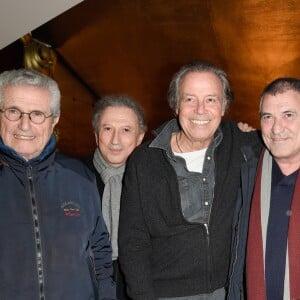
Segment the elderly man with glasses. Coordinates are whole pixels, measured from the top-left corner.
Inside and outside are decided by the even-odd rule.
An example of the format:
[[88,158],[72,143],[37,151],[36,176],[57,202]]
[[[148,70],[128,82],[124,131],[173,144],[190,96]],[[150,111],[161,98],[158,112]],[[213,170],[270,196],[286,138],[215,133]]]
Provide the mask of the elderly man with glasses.
[[112,274],[112,259],[108,233],[100,211],[98,193],[93,174],[79,161],[56,153],[53,131],[60,118],[60,92],[56,82],[50,78],[33,70],[21,69],[3,72],[0,76],[0,219],[0,299],[12,299],[16,300],[69,299],[75,300],[92,299],[115,299],[115,285],[111,278]]

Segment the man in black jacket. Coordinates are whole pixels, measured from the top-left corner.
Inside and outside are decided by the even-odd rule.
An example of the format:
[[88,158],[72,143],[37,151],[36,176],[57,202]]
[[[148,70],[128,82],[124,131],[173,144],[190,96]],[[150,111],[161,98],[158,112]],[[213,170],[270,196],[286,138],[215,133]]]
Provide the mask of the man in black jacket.
[[259,144],[258,132],[245,133],[240,131],[235,123],[221,121],[232,99],[226,73],[210,63],[200,61],[183,66],[174,76],[169,87],[169,104],[176,117],[157,131],[157,135],[153,141],[145,143],[137,149],[129,159],[124,177],[123,189],[121,201],[119,235],[119,256],[128,286],[129,296],[135,300],[179,299],[190,300],[210,299],[224,300],[226,296],[226,288],[230,259],[233,214],[239,185],[241,165],[247,158],[240,148],[244,145]]
[[118,255],[118,228],[119,218],[120,198],[122,186],[122,180],[126,162],[129,156],[136,147],[142,142],[146,129],[145,119],[142,109],[138,103],[128,97],[122,96],[105,96],[97,102],[95,107],[92,121],[97,145],[95,152],[86,161],[91,170],[96,174],[98,189],[102,199],[101,205],[103,216],[109,232],[113,251],[114,278],[117,288],[117,296],[118,300],[124,300],[129,299],[127,295],[125,282],[119,266]]

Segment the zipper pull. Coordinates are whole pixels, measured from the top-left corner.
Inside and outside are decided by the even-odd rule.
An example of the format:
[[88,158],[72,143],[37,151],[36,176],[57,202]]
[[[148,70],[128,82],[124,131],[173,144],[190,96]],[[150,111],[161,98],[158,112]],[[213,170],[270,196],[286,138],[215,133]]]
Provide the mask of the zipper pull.
[[32,179],[32,166],[28,166],[27,171],[27,175],[29,179]]
[[208,225],[206,222],[204,225],[206,232],[207,235],[209,235],[209,230]]

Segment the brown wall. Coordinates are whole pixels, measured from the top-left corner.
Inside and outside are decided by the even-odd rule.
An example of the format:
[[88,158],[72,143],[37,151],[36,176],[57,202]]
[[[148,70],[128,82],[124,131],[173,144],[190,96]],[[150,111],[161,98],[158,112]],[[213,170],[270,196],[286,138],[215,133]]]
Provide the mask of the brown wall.
[[[94,141],[94,137],[91,124],[91,119],[93,107],[96,98],[91,93],[59,59],[54,72],[54,79],[57,81],[61,91],[62,96],[61,103],[61,116],[56,131],[58,138],[58,150],[67,154],[78,157],[86,156],[92,152],[96,145]],[[23,55],[23,47],[22,42],[18,41],[6,47],[0,51],[0,72],[7,70],[20,68],[24,66],[22,65]]]
[[[134,98],[144,107],[149,129],[146,137],[151,137],[151,131],[172,116],[166,100],[167,88],[173,74],[182,65],[191,60],[204,59],[212,61],[227,72],[235,96],[235,100],[226,117],[234,120],[247,122],[258,128],[259,124],[258,111],[259,96],[264,86],[276,77],[285,76],[300,77],[300,10],[297,1],[273,0],[275,1],[207,0],[163,1],[159,0],[111,1],[86,0],[44,25],[34,32],[34,36],[51,45],[64,61],[84,80],[84,84],[63,64],[59,63],[55,71],[55,76],[62,90],[62,118],[59,124],[59,149],[72,155],[83,156],[94,148],[94,140],[90,124],[91,113],[94,99],[109,94],[125,94]],[[0,67],[8,67],[7,60],[1,56],[8,53],[14,57],[13,62],[17,65],[21,59],[15,59],[16,50],[10,47],[9,51],[0,50]]]
[[62,96],[61,105],[61,116],[57,127],[58,135],[58,149],[64,153],[79,157],[86,156],[92,152],[95,147],[94,136],[91,123],[92,112],[95,99],[85,88],[62,64],[58,63],[55,69],[54,78],[59,84]]

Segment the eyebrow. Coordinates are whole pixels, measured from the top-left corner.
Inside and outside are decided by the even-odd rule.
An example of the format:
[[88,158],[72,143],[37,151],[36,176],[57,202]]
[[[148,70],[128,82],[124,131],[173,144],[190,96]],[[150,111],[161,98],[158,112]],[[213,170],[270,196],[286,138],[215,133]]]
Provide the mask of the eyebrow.
[[261,110],[260,115],[270,114],[268,115],[272,114],[267,112],[262,111]]
[[[196,95],[192,93],[187,93],[183,92],[182,95],[185,96],[195,96],[196,98]],[[217,97],[220,95],[214,94],[207,94],[209,95],[205,95],[205,97],[209,97],[207,96],[212,97]]]
[[294,109],[289,109],[282,112],[283,113],[296,113],[298,112]]
[[[124,125],[120,126],[120,128],[134,128],[134,126],[130,125]],[[101,124],[101,127],[108,126],[115,127],[115,126],[109,123],[104,123],[106,124]]]
[[[297,114],[297,110],[293,109],[288,109],[282,112],[279,113],[281,114],[292,113]],[[261,116],[266,115],[273,115],[273,114],[269,112],[264,112],[263,110],[260,114]]]
[[195,96],[195,94],[190,93],[186,93],[184,92],[183,91],[182,96]]

